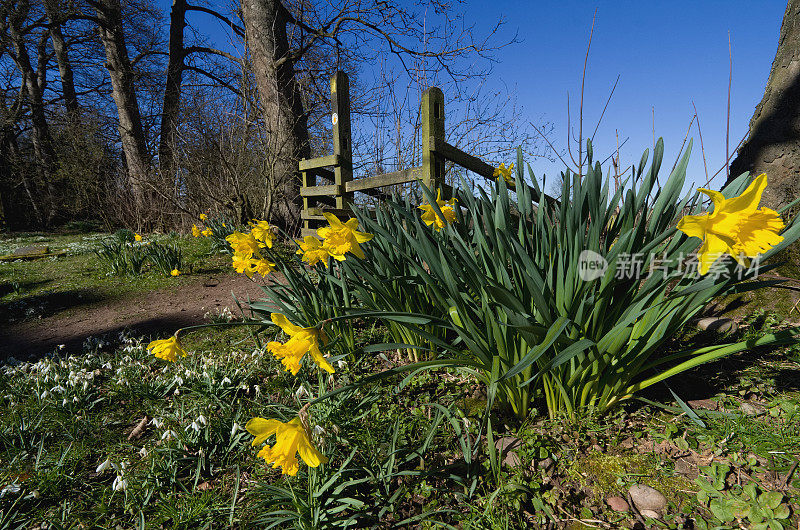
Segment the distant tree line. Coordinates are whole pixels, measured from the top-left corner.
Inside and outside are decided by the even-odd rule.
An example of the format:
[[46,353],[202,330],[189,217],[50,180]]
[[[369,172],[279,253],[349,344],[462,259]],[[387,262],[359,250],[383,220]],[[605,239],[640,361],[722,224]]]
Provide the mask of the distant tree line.
[[[161,12],[154,0],[0,0],[0,221],[5,229],[51,228],[76,220],[95,220],[109,227],[124,225],[142,230],[183,228],[202,211],[219,212],[243,222],[253,218],[271,218],[291,231],[299,225],[299,181],[296,171],[298,159],[326,152],[329,141],[329,78],[338,68],[351,76],[356,177],[413,166],[419,157],[418,95],[430,85],[442,86],[449,100],[448,141],[481,156],[499,159],[517,146],[534,148],[512,96],[491,93],[486,86],[499,50],[515,39],[501,40],[501,23],[480,31],[469,25],[460,6],[433,0],[413,8],[387,1],[250,0],[221,9],[174,0],[169,14]],[[224,37],[212,39],[202,28],[224,27]],[[215,48],[211,40],[227,43]]]

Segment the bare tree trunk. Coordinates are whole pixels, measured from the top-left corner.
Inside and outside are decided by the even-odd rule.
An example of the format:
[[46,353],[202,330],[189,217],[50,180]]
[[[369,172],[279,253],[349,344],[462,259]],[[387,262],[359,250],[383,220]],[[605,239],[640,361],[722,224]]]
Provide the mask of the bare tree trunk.
[[[28,6],[27,2],[21,2],[16,13],[11,17],[7,28],[16,53],[15,62],[22,76],[22,88],[30,109],[32,130],[31,140],[37,165],[36,170],[45,192],[43,197],[34,193],[26,179],[25,185],[32,201],[39,199],[40,205],[45,204],[45,210],[37,215],[39,223],[49,225],[56,213],[52,203],[54,192],[52,188],[51,178],[57,166],[57,159],[46,118],[42,92],[45,80],[40,71],[38,75],[32,65],[21,28],[21,24],[27,14]],[[40,53],[40,63],[42,59],[42,53]],[[40,64],[39,69],[45,68]]]
[[111,80],[113,97],[118,111],[119,121],[119,132],[127,166],[128,181],[138,209],[141,213],[145,205],[146,186],[149,180],[150,170],[149,160],[134,83],[134,74],[128,54],[123,31],[122,16],[119,0],[101,0],[95,3],[99,24],[100,35],[106,51],[106,64]]
[[310,155],[307,120],[303,107],[300,89],[295,76],[294,61],[290,54],[287,29],[291,16],[279,0],[242,0],[242,17],[245,25],[246,37],[262,109],[262,119],[268,133],[271,155],[275,158],[273,179],[274,187],[283,199],[275,209],[276,221],[286,228],[295,228],[299,226],[299,216],[301,205],[299,192],[300,182],[298,171],[298,161]]
[[171,174],[174,163],[174,150],[180,107],[182,77],[185,67],[184,33],[187,4],[186,0],[173,0],[170,21],[169,44],[169,55],[165,90],[160,131],[159,156],[159,163],[162,174]]
[[747,170],[754,174],[767,173],[770,182],[763,195],[763,203],[773,208],[784,206],[800,195],[800,181],[797,176],[800,172],[800,0],[789,0],[781,27],[778,47],[769,76],[763,98],[756,108],[750,124],[748,137],[741,147],[730,168],[730,179],[735,178]]
[[59,13],[60,7],[57,0],[45,0],[44,4],[48,19],[50,24],[49,31],[54,53],[57,61],[62,87],[63,94],[66,108],[71,119],[77,118],[79,108],[77,96],[74,83],[73,73],[68,52],[68,47],[61,31],[61,24],[63,20],[63,15]]

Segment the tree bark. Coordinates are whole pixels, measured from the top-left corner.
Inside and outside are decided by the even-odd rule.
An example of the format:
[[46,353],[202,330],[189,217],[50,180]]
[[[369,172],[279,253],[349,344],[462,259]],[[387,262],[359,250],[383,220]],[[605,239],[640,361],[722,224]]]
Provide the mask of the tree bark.
[[287,34],[287,25],[292,18],[280,0],[242,0],[242,16],[245,26],[246,38],[262,109],[262,118],[269,137],[269,155],[272,159],[272,176],[273,188],[281,195],[274,211],[274,220],[287,229],[299,229],[301,205],[299,190],[300,180],[298,169],[299,159],[310,157],[310,150],[306,116],[303,106],[301,92],[295,76],[294,61],[291,56]]
[[763,98],[756,108],[750,122],[748,138],[742,145],[730,167],[730,180],[749,170],[753,176],[767,172],[769,184],[762,197],[762,204],[776,209],[789,203],[800,195],[800,181],[798,177],[800,170],[800,0],[789,0],[781,27],[778,48],[771,69]]
[[141,213],[145,205],[146,189],[150,174],[150,158],[147,150],[134,83],[134,74],[126,47],[123,29],[121,8],[119,0],[101,0],[95,4],[99,23],[100,36],[106,52],[106,67],[110,76],[112,87],[112,93],[118,112],[120,137],[127,167],[129,185],[136,202],[137,209]]
[[173,0],[170,19],[169,44],[169,55],[160,131],[159,154],[159,164],[162,174],[170,174],[174,165],[174,151],[180,108],[182,76],[185,68],[184,32],[187,4],[186,0]]
[[63,15],[59,13],[61,8],[56,0],[45,0],[44,3],[46,12],[49,22],[49,31],[52,43],[54,53],[58,66],[61,82],[63,95],[66,109],[71,119],[77,119],[79,108],[71,63],[69,59],[68,47],[62,33],[61,24],[63,21]]

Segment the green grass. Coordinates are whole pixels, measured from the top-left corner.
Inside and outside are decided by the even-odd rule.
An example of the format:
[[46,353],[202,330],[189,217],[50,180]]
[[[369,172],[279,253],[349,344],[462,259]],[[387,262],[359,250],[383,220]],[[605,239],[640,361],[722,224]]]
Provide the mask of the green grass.
[[73,306],[76,298],[83,303],[67,310],[77,311],[87,304],[130,297],[166,287],[179,287],[194,281],[197,274],[236,274],[229,266],[229,256],[209,253],[211,247],[209,239],[161,235],[145,236],[145,242],[150,240],[168,243],[177,243],[183,252],[184,274],[178,277],[167,277],[150,268],[140,275],[112,275],[92,250],[110,234],[92,233],[88,234],[29,234],[0,238],[0,254],[10,253],[16,248],[32,245],[46,245],[55,251],[66,250],[67,256],[27,261],[0,262],[0,322],[27,320],[50,315],[66,306]]

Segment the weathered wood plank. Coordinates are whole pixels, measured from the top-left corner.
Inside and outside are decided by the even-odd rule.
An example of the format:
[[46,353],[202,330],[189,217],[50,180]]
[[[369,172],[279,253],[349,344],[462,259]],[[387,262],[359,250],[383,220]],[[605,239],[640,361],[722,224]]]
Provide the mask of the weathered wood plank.
[[306,197],[328,196],[340,194],[340,186],[336,184],[328,185],[307,186],[301,187],[300,192],[301,196]]
[[303,160],[299,162],[299,171],[314,170],[330,166],[337,166],[341,164],[341,155],[333,154],[318,158]]
[[307,213],[310,215],[319,216],[324,220],[323,212],[334,214],[338,217],[352,217],[352,211],[348,208],[341,209],[335,208],[313,208],[308,208]]
[[431,148],[441,156],[477,174],[492,179],[495,168],[477,157],[470,155],[451,145],[443,141],[432,136],[429,141]]
[[303,228],[301,231],[301,237],[310,236],[318,237],[316,230],[317,229]]
[[421,179],[423,174],[423,170],[420,166],[395,172],[357,179],[346,183],[346,191],[351,192],[360,191],[372,188],[406,183]]

